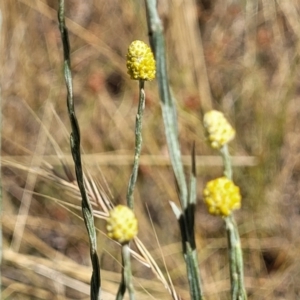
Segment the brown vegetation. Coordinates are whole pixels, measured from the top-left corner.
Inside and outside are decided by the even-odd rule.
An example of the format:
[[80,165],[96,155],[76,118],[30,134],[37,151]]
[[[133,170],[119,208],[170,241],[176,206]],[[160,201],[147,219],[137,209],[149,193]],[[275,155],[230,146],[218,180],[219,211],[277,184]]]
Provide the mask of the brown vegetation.
[[[300,163],[300,108],[299,87],[300,5],[297,0],[279,1],[271,0],[251,1],[173,0],[162,2],[160,8],[167,40],[169,70],[173,92],[177,100],[180,137],[187,173],[192,142],[196,143],[198,175],[197,239],[201,271],[206,299],[228,299],[229,283],[228,266],[223,224],[220,220],[208,215],[201,199],[202,187],[207,180],[220,175],[222,171],[219,159],[205,143],[201,121],[202,111],[210,107],[223,111],[237,130],[237,139],[230,145],[234,166],[234,180],[241,188],[243,195],[242,211],[236,213],[244,251],[246,286],[250,299],[297,299],[300,294],[299,258],[300,202],[299,185]],[[0,2],[3,19],[1,49],[2,151],[4,248],[2,268],[3,299],[88,299],[90,273],[87,238],[80,216],[79,194],[73,179],[68,137],[69,125],[66,107],[66,94],[62,71],[62,49],[56,16],[57,0],[15,0]],[[109,203],[124,203],[131,167],[134,145],[134,126],[139,87],[126,74],[125,54],[131,41],[137,39],[149,42],[143,1],[83,1],[67,1],[68,22],[72,52],[72,64],[76,112],[80,123],[87,178],[98,188],[90,187],[99,233],[98,240],[101,257],[104,299],[114,299],[120,276],[120,253],[118,246],[106,238],[104,221]],[[184,300],[189,297],[177,223],[168,202],[177,200],[176,187],[169,163],[156,85],[154,81],[146,84],[146,108],[143,124],[143,148],[136,195],[137,214],[140,224],[140,238],[164,273],[169,272],[178,293]],[[138,299],[171,299],[163,285],[138,257],[133,264],[136,288],[139,292]],[[63,169],[62,162],[69,168]]]

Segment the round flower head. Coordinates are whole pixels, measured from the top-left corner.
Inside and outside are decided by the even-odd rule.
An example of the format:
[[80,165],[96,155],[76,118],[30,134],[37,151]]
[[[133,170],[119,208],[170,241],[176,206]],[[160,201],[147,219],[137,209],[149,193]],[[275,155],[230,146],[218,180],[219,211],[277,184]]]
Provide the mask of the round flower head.
[[127,65],[128,73],[132,79],[137,80],[151,80],[155,78],[156,68],[154,56],[152,52],[150,47],[142,41],[136,40],[131,43],[128,49],[127,58]]
[[203,122],[206,130],[207,139],[211,147],[215,149],[219,149],[224,145],[231,141],[235,136],[235,131],[221,112],[214,110],[212,110],[206,113],[205,113]]
[[203,192],[204,200],[208,208],[209,213],[213,215],[220,215],[225,217],[231,214],[232,210],[235,210],[241,208],[241,197],[239,187],[234,184],[233,182],[225,177],[222,177],[208,182]]
[[118,205],[110,211],[108,221],[107,219],[107,224],[106,229],[107,227],[108,236],[113,239],[122,244],[130,241],[137,235],[138,231],[138,223],[136,218],[132,210],[126,206]]

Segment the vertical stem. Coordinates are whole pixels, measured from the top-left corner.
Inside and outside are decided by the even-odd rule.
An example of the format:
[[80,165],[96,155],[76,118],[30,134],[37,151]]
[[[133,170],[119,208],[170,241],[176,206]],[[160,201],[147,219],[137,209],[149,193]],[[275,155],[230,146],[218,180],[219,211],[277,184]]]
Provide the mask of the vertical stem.
[[230,180],[232,180],[232,169],[231,158],[229,153],[228,146],[226,143],[220,150],[220,151],[222,158],[224,166],[224,176],[225,176]]
[[163,27],[156,8],[157,2],[156,0],[145,0],[147,11],[147,19],[151,46],[155,56],[156,62],[156,73],[159,89],[165,132],[170,158],[175,176],[177,181],[180,193],[180,198],[182,209],[186,209],[188,202],[188,198],[187,185],[183,166],[181,158],[181,152],[178,138],[177,117],[176,107],[174,103],[174,99],[171,93],[169,85],[166,62],[165,40],[163,33]]
[[126,286],[129,293],[130,300],[134,300],[135,299],[134,294],[134,290],[132,282],[131,264],[130,257],[130,250],[129,243],[122,246],[122,252],[124,267],[124,271]]
[[72,130],[70,137],[70,141],[71,151],[75,167],[76,177],[82,200],[82,211],[83,217],[88,234],[90,245],[90,256],[93,270],[91,278],[90,299],[93,300],[100,300],[100,295],[101,280],[100,275],[100,264],[97,251],[96,229],[95,229],[93,213],[92,207],[89,200],[85,187],[82,165],[81,158],[81,152],[80,150],[81,144],[80,130],[77,118],[75,112],[73,93],[70,53],[70,49],[68,33],[65,23],[65,19],[64,0],[59,0],[59,5],[58,16],[59,26],[63,46],[64,62],[64,73],[67,91],[67,107]]
[[231,287],[231,300],[246,300],[247,297],[244,285],[244,280],[243,261],[241,245],[240,239],[236,224],[234,219],[232,215],[225,218],[227,234],[228,243],[229,251],[230,271]]
[[[247,296],[244,285],[243,257],[240,239],[236,222],[235,221],[233,215],[230,215],[224,219],[226,226],[229,251],[230,274],[231,286],[231,300],[246,300]],[[224,174],[228,179],[232,180],[232,167],[231,160],[227,144],[225,144],[220,150],[224,165]]]
[[200,280],[199,265],[198,260],[197,253],[196,249],[192,249],[188,243],[187,244],[187,249],[185,254],[184,255],[187,267],[187,271],[189,286],[191,299],[194,300],[200,300],[204,299],[202,293],[201,281]]
[[195,204],[193,199],[194,195],[194,183],[191,184],[190,199],[189,199],[187,183],[182,162],[180,145],[178,135],[177,114],[175,100],[170,90],[167,70],[166,57],[165,42],[162,23],[157,10],[157,0],[145,0],[150,41],[156,60],[156,73],[158,84],[162,110],[166,138],[171,162],[174,174],[177,181],[181,206],[183,212],[179,220],[183,250],[183,254],[185,259],[192,300],[199,300],[203,299],[201,288],[200,279],[199,268],[196,257],[197,252],[194,240],[194,213],[195,209],[193,207]]
[[134,205],[134,197],[133,195],[138,173],[139,161],[140,156],[141,152],[142,142],[142,122],[143,114],[145,106],[145,100],[144,81],[140,79],[139,84],[139,100],[138,109],[136,117],[135,134],[135,151],[133,167],[132,173],[129,181],[127,193],[127,204],[129,208],[133,209]]
[[126,289],[127,288],[129,295],[130,300],[134,300],[135,298],[134,293],[134,289],[132,281],[131,265],[130,256],[130,248],[129,243],[125,243],[127,244],[122,245],[122,266],[123,264],[122,278],[116,298],[116,300],[123,300]]
[[[135,151],[133,167],[132,173],[130,177],[126,198],[128,207],[133,210],[134,206],[134,197],[133,195],[138,173],[139,161],[142,145],[142,120],[145,107],[145,100],[144,81],[139,79],[139,101],[138,108],[136,116],[135,133]],[[130,300],[134,300],[134,289],[132,283],[132,279],[130,257],[130,244],[128,243],[122,246],[122,262],[123,268],[122,277],[116,299],[118,300],[122,300],[125,294],[127,288],[129,294]]]

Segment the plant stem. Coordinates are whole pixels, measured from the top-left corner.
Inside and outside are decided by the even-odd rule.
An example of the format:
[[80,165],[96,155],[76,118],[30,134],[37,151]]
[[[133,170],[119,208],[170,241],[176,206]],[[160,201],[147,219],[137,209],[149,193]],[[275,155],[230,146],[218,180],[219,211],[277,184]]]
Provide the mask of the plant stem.
[[156,74],[159,87],[159,91],[161,102],[162,111],[165,128],[165,132],[170,158],[174,172],[179,188],[181,205],[184,210],[188,204],[187,196],[188,198],[187,186],[181,156],[181,152],[178,137],[177,118],[176,107],[169,86],[165,53],[165,43],[162,24],[156,8],[157,0],[146,0],[147,16],[148,26],[150,34],[150,41],[156,60]]
[[180,215],[176,213],[180,227],[182,243],[183,253],[185,259],[191,294],[193,300],[203,299],[202,294],[200,280],[199,268],[197,260],[197,253],[194,234],[194,224],[195,202],[196,197],[195,192],[195,181],[191,180],[189,196],[186,179],[182,162],[180,146],[178,137],[177,116],[175,101],[171,93],[169,85],[166,62],[165,40],[163,33],[163,27],[157,11],[157,0],[145,0],[146,4],[147,19],[151,46],[153,50],[156,61],[156,73],[159,89],[166,138],[171,162],[179,190],[179,195],[182,212]]
[[[240,239],[236,222],[235,221],[233,215],[230,215],[224,219],[226,224],[227,236],[229,251],[230,276],[231,282],[231,300],[246,300],[247,296],[244,285],[243,259]],[[220,150],[224,165],[224,174],[228,179],[232,180],[232,167],[231,160],[227,144],[225,144]]]
[[190,292],[191,299],[196,300],[198,300],[203,299],[200,277],[198,263],[197,253],[196,249],[192,249],[188,243],[187,245],[187,249],[185,254],[184,255],[187,267],[187,272],[189,284]]
[[127,204],[129,208],[133,209],[134,207],[134,197],[133,195],[138,173],[139,161],[140,156],[141,152],[142,142],[142,122],[143,114],[145,106],[145,100],[144,81],[140,79],[139,84],[139,100],[138,109],[136,117],[135,134],[135,151],[133,167],[132,173],[129,181],[127,193]]
[[72,131],[70,137],[71,150],[75,166],[76,177],[82,200],[82,209],[83,217],[88,234],[90,243],[90,254],[93,270],[91,280],[91,291],[90,296],[91,300],[100,300],[100,288],[101,284],[100,271],[100,265],[97,250],[96,232],[94,224],[93,212],[84,184],[84,179],[81,160],[80,143],[80,131],[78,122],[75,111],[73,96],[73,90],[70,57],[70,48],[68,35],[68,31],[65,24],[65,19],[64,0],[59,0],[59,8],[58,13],[59,29],[60,29],[64,55],[64,72],[67,91],[67,105]]
[[130,300],[134,300],[135,299],[134,292],[134,288],[132,282],[131,264],[130,257],[130,248],[129,243],[122,245],[122,263],[123,267],[122,278],[116,298],[116,300],[122,300],[124,297],[126,289],[127,288],[129,295]]
[[244,285],[243,259],[240,239],[236,223],[232,215],[225,218],[227,234],[228,243],[229,251],[230,271],[231,287],[231,300],[246,300],[247,297]]
[[226,143],[223,147],[221,147],[220,151],[222,158],[224,166],[224,176],[225,176],[230,180],[232,180],[232,167],[231,158],[229,153],[228,146]]

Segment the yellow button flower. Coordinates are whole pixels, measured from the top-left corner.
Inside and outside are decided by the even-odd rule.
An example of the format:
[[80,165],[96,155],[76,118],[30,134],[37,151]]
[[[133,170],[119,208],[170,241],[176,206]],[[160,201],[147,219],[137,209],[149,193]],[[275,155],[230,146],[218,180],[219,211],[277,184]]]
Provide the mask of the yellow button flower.
[[128,49],[127,58],[127,65],[128,73],[132,79],[137,80],[151,80],[155,78],[156,68],[155,59],[150,47],[145,43],[141,41],[137,40],[131,43]]
[[122,244],[130,241],[137,235],[138,231],[138,223],[133,211],[126,206],[122,205],[118,205],[110,211],[108,221],[107,219],[107,224],[106,229],[107,227],[108,236],[113,239]]
[[206,130],[207,139],[211,147],[215,149],[219,149],[224,145],[231,141],[235,136],[235,131],[221,112],[214,110],[212,110],[206,113],[205,113],[203,122]]
[[241,199],[240,190],[238,186],[237,186],[230,180],[225,177],[222,177],[208,182],[203,192],[204,200],[208,208],[209,213],[213,215],[220,215],[225,217],[231,214],[232,210],[240,209],[241,205]]

